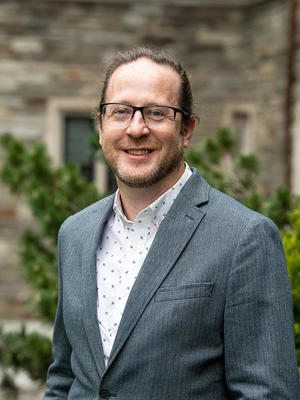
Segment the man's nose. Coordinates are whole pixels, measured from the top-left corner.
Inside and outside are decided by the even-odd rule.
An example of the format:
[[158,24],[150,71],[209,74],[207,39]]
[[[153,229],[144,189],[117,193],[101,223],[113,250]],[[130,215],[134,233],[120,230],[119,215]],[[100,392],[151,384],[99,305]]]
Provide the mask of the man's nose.
[[139,137],[145,135],[149,135],[150,131],[143,117],[141,110],[137,110],[130,121],[128,126],[126,130],[126,133],[132,136]]

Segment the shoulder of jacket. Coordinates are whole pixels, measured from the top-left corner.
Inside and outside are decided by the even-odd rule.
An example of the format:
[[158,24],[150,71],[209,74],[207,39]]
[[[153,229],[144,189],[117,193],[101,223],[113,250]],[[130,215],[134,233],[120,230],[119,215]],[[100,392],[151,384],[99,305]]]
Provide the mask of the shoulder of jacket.
[[232,221],[238,221],[242,223],[242,225],[248,226],[259,224],[268,225],[271,227],[277,227],[275,223],[267,217],[260,213],[249,208],[234,198],[212,187],[210,193],[210,197],[209,202],[212,207],[220,213],[221,213],[224,219],[228,218]]
[[98,201],[88,206],[76,213],[68,217],[62,224],[59,231],[60,233],[65,230],[72,229],[76,228],[76,226],[80,227],[83,223],[86,224],[90,218],[93,218],[94,214],[104,212],[109,206],[113,204],[115,193]]

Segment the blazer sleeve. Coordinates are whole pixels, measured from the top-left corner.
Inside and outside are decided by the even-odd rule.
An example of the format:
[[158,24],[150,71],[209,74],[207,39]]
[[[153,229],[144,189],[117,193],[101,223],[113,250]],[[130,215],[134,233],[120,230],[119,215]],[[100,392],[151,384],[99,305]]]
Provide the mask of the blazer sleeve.
[[294,339],[293,312],[290,283],[287,271],[283,249],[279,232],[273,222],[263,217],[257,217],[248,224],[242,234],[235,252],[231,269],[228,280],[224,320],[225,371],[228,388],[232,399],[246,400],[294,400],[299,399],[299,381]]
[[43,400],[58,400],[67,399],[68,393],[74,379],[74,375],[71,369],[70,360],[72,349],[65,331],[62,306],[63,304],[63,299],[61,265],[60,255],[61,253],[61,235],[59,232],[58,239],[58,267],[59,293],[58,302],[54,327],[53,340],[52,345],[53,361],[48,370],[47,380],[46,383],[48,387]]

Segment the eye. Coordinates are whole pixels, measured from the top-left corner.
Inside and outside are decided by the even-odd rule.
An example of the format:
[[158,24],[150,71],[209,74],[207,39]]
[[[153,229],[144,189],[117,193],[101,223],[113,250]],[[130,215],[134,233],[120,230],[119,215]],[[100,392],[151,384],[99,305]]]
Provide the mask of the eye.
[[167,117],[166,109],[157,107],[152,107],[150,108],[146,108],[144,111],[145,117],[156,120],[161,120]]
[[132,109],[129,107],[128,107],[121,105],[113,105],[113,107],[111,107],[110,114],[112,117],[117,118],[125,118],[131,115],[132,113]]

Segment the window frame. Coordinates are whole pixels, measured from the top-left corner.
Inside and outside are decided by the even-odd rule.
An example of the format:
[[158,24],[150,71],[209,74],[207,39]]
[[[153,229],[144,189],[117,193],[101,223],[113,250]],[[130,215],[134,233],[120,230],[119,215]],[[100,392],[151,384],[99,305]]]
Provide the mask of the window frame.
[[[93,118],[93,113],[97,103],[97,99],[83,98],[76,99],[72,98],[50,98],[47,103],[46,110],[46,119],[44,140],[50,156],[52,158],[54,167],[60,167],[64,162],[65,123],[65,117],[70,116]],[[104,162],[97,157],[95,157],[94,166],[94,182],[101,194],[108,191],[108,178],[107,167]]]

